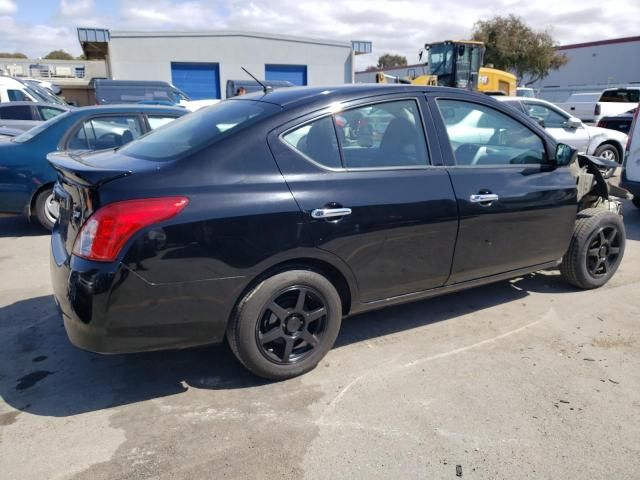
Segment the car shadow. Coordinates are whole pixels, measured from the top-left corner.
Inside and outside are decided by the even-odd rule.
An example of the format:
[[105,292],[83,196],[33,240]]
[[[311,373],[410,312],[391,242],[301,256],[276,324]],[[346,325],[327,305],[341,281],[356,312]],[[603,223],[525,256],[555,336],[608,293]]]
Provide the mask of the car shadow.
[[46,230],[38,225],[31,223],[22,215],[13,215],[9,216],[0,216],[0,238],[36,236],[47,235],[48,233]]
[[[52,296],[44,296],[17,302],[0,309],[0,395],[12,407],[35,415],[65,417],[182,393],[190,388],[205,389],[238,389],[263,386],[269,383],[252,375],[237,361],[226,344],[192,349],[124,355],[105,356],[83,351],[71,345],[67,338],[61,321],[56,315]],[[557,293],[575,291],[560,281],[557,273],[543,272],[450,295],[358,315],[344,320],[335,348],[341,348],[354,343],[420,327],[525,298],[532,292]]]

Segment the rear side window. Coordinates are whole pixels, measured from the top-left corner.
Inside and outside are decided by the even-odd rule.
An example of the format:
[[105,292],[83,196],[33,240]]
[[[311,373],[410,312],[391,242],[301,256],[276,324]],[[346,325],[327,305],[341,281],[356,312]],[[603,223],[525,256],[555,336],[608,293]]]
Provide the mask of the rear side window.
[[82,123],[69,140],[66,147],[71,150],[97,150],[117,148],[122,146],[141,136],[142,129],[141,128],[139,116],[124,116],[109,116],[93,118]]
[[509,116],[492,108],[479,104],[464,101],[439,99],[437,103],[443,120],[445,124],[457,165],[476,167],[496,165],[531,164],[540,164],[548,162],[544,143],[540,137],[527,127]]
[[280,107],[269,103],[246,100],[226,100],[209,107],[203,108],[184,116],[157,130],[151,132],[135,142],[123,148],[120,152],[133,156],[149,160],[164,161],[169,161],[186,154],[195,152],[231,134],[244,129],[280,111]]
[[324,166],[331,168],[340,168],[342,167],[337,138],[331,116],[323,118],[302,126],[284,135],[283,138],[288,144],[314,161]]
[[10,105],[0,109],[0,118],[4,119],[19,120],[33,120],[33,116],[31,106],[27,105],[16,105],[12,106]]
[[7,91],[8,97],[10,101],[31,101],[31,99],[26,96],[23,92],[19,90],[10,89],[8,90]]
[[388,168],[408,168],[425,166],[429,163],[427,146],[418,106],[416,100],[399,100],[379,103],[350,109],[334,115],[325,117],[290,131],[281,137],[286,143],[317,163],[330,168],[363,169]]
[[42,119],[46,121],[62,113],[63,113],[64,110],[48,107],[38,107],[41,115]]

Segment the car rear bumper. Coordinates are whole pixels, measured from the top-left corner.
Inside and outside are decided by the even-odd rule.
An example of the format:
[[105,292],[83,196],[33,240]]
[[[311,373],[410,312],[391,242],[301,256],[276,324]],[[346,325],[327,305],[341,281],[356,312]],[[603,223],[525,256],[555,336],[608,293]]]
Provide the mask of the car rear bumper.
[[51,244],[50,267],[55,300],[69,338],[76,347],[95,352],[110,354],[181,348],[221,342],[224,338],[227,321],[234,305],[232,300],[237,298],[238,280],[226,279],[175,284],[150,284],[130,268],[120,263],[111,264],[88,261],[72,255],[68,256],[58,235],[54,231]]

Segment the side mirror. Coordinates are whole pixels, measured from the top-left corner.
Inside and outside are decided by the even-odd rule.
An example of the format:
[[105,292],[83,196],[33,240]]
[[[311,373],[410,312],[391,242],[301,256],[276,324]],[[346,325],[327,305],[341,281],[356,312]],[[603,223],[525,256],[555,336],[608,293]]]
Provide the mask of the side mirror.
[[565,123],[566,128],[575,129],[580,128],[582,125],[582,121],[579,119],[575,117],[570,117]]
[[577,150],[569,145],[561,143],[558,143],[556,148],[555,155],[555,164],[558,166],[566,166],[571,164],[575,159],[577,155]]

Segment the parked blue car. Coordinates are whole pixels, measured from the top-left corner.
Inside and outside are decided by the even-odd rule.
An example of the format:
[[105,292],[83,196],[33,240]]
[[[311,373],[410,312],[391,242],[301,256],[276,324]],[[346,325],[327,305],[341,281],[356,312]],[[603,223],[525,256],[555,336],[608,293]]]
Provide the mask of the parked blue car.
[[36,220],[47,229],[51,229],[57,217],[57,205],[53,200],[52,190],[57,177],[55,172],[46,159],[47,154],[54,151],[93,151],[117,148],[160,126],[188,113],[185,108],[150,105],[132,105],[123,105],[83,107],[66,112],[23,133],[10,140],[0,143],[0,213],[22,213],[30,219]]

